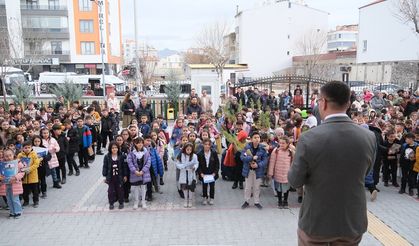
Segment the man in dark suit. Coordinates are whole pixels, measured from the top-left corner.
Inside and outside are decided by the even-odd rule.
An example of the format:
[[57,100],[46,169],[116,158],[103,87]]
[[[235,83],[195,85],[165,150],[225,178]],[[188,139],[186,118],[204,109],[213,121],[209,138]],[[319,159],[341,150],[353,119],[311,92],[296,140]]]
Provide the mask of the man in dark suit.
[[296,188],[305,186],[305,196],[300,210],[298,236],[300,245],[358,245],[367,229],[367,213],[364,180],[366,175],[372,167],[376,150],[376,141],[373,133],[356,125],[345,113],[350,104],[350,91],[348,86],[341,82],[329,82],[320,89],[319,106],[319,112],[323,121],[321,125],[310,130],[302,135],[299,140],[292,166],[288,174],[288,178],[290,185]]

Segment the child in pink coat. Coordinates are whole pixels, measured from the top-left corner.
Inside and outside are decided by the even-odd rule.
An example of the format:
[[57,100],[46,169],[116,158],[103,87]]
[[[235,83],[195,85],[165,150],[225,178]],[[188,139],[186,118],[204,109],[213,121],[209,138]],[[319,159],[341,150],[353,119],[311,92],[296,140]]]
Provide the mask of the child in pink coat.
[[[11,178],[10,183],[6,184],[4,176],[0,175],[0,196],[7,196],[7,203],[9,207],[10,211],[9,218],[13,218],[17,219],[21,216],[22,212],[22,208],[19,197],[20,194],[23,194],[23,187],[21,181],[25,173],[21,170],[23,166],[19,161],[18,167],[19,171],[15,176]],[[12,150],[6,149],[4,152],[4,161],[10,161],[14,160],[14,154]]]
[[[278,206],[280,209],[284,208],[288,208],[288,200],[287,202],[290,187],[287,176],[291,165],[295,149],[290,146],[290,139],[284,136],[279,139],[279,147],[276,147],[272,152],[270,156],[268,171],[268,177],[274,179],[274,183],[275,189],[277,193],[278,199]],[[284,196],[282,200],[282,192]]]

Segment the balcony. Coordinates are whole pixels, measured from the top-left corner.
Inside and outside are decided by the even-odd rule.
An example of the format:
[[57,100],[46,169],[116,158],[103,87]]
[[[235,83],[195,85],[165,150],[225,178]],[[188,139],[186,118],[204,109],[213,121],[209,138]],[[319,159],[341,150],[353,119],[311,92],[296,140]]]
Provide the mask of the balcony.
[[25,4],[20,6],[22,15],[32,15],[53,16],[68,16],[68,13],[67,6],[49,5],[35,5]]
[[25,50],[25,55],[27,56],[31,56],[41,58],[39,57],[52,58],[59,58],[60,63],[63,62],[69,62],[70,60],[70,51],[68,50],[53,51],[49,50],[37,51],[29,50]]
[[69,34],[69,29],[67,28],[32,28],[24,27],[23,30],[23,36],[28,39],[32,38],[35,36],[37,37],[41,35],[46,39],[69,39],[70,35]]

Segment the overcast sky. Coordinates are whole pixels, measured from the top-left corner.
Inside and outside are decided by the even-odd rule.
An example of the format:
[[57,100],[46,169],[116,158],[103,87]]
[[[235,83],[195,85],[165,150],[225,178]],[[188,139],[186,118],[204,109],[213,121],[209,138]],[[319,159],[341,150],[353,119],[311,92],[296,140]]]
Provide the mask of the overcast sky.
[[[169,48],[181,51],[193,46],[197,35],[205,25],[218,21],[225,21],[229,23],[234,23],[234,16],[236,12],[236,7],[238,4],[240,10],[252,8],[258,4],[261,0],[137,0],[138,30],[138,37],[141,42],[145,42],[159,49]],[[311,7],[326,11],[330,13],[329,20],[329,28],[331,29],[337,25],[358,23],[358,8],[373,1],[374,0],[304,0]],[[123,39],[134,39],[134,17],[133,0],[121,0],[122,29]]]

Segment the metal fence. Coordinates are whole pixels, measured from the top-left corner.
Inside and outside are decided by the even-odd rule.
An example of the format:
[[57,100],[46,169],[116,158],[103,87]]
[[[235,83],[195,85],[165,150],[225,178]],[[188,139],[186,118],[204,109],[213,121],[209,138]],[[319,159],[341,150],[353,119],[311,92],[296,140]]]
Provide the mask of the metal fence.
[[[149,97],[148,100],[148,104],[150,104],[152,110],[155,117],[162,115],[164,119],[169,120],[176,118],[178,114],[186,112],[187,107],[186,98],[180,98],[177,107],[169,102],[166,98],[156,97],[157,98]],[[37,97],[30,101],[35,103],[39,108],[43,107],[47,108],[48,107],[54,107],[57,101],[54,97]],[[90,97],[82,97],[79,101],[83,107],[87,107],[92,104],[93,101],[97,101],[102,108],[106,107],[103,97],[88,96]],[[8,95],[7,101],[11,102],[14,99]],[[123,97],[117,97],[122,104]]]

